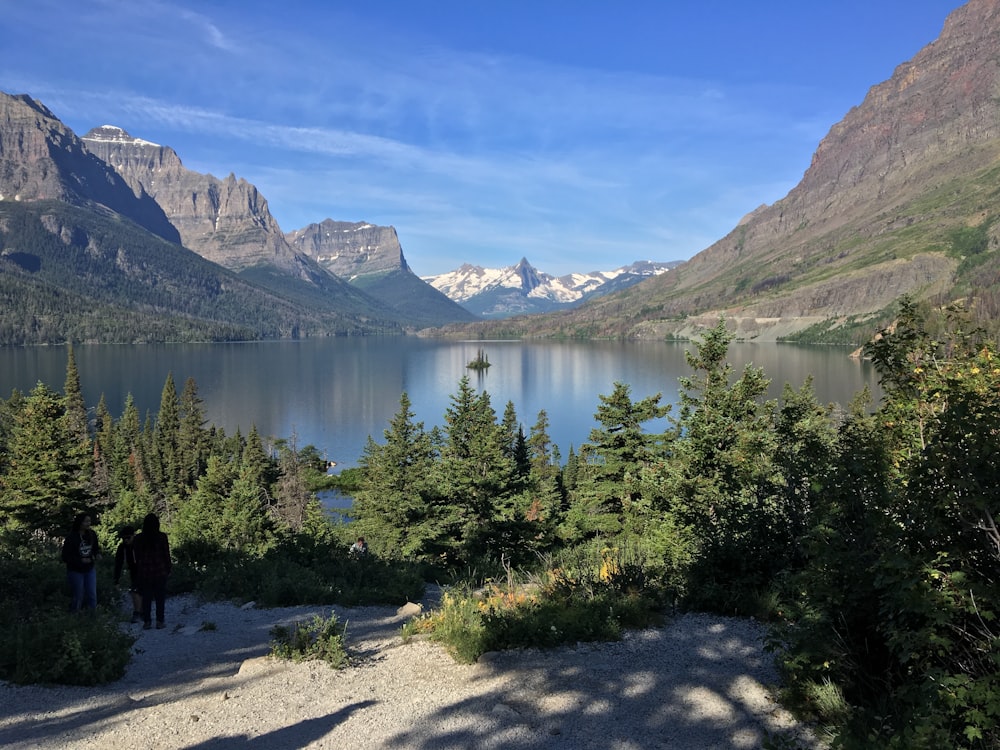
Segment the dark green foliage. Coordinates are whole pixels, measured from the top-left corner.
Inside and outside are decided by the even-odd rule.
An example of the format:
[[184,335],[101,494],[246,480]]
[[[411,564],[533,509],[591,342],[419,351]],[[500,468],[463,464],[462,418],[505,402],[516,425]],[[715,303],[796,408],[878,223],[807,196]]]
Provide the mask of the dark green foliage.
[[89,453],[76,437],[69,433],[65,417],[66,411],[64,399],[40,382],[16,412],[7,451],[8,470],[0,480],[0,508],[4,525],[10,528],[56,532],[67,524],[74,513],[88,509],[90,504],[90,485],[86,470]]
[[310,660],[323,661],[335,668],[347,667],[348,659],[344,644],[346,627],[339,624],[334,614],[324,620],[318,614],[311,621],[294,623],[291,627],[275,626],[270,633],[272,638],[271,651],[274,656],[298,662]]
[[430,477],[438,451],[421,423],[414,423],[408,395],[404,392],[400,398],[400,407],[384,434],[386,442],[380,445],[369,439],[361,459],[362,479],[360,488],[354,495],[353,509],[358,535],[364,535],[375,553],[381,556],[427,559],[437,554],[436,542],[443,534],[435,509]]
[[839,746],[851,748],[991,748],[1000,745],[1000,633],[995,606],[1000,565],[1000,538],[994,520],[1000,508],[995,476],[1000,447],[1000,375],[995,347],[969,331],[962,315],[952,315],[933,337],[912,304],[905,301],[897,327],[868,348],[886,389],[885,401],[873,416],[855,409],[841,429],[838,458],[814,528],[809,565],[791,580],[789,623],[778,635],[794,696],[819,714],[821,707],[809,702],[819,684],[838,687],[850,709],[841,716],[822,716],[827,721],[840,721]]
[[130,651],[134,638],[119,629],[117,618],[103,610],[91,615],[76,615],[62,611],[49,611],[22,618],[9,629],[4,627],[4,642],[13,646],[0,653],[0,677],[16,684],[53,683],[73,685],[97,685],[115,681],[123,676],[131,655]]
[[100,605],[96,613],[74,614],[67,612],[68,599],[65,592],[65,568],[59,561],[57,543],[40,543],[37,538],[28,539],[8,532],[0,536],[0,578],[4,583],[0,591],[0,642],[5,645],[0,651],[0,678],[19,684],[46,683],[93,685],[111,682],[121,677],[130,658],[133,639],[119,629],[117,619],[105,609],[110,602],[110,562],[105,560],[99,568],[98,596]]
[[964,226],[952,230],[949,235],[950,247],[948,251],[953,257],[962,258],[979,255],[987,250],[989,246],[989,228],[992,222],[988,219],[977,226]]
[[569,494],[566,519],[560,531],[564,538],[576,541],[596,536],[613,537],[622,531],[634,504],[641,500],[637,480],[641,470],[665,456],[664,436],[647,433],[644,426],[647,422],[666,416],[670,407],[660,406],[660,393],[633,403],[628,385],[616,381],[611,395],[601,397],[595,418],[599,426],[591,431],[590,442],[581,446],[573,489]]

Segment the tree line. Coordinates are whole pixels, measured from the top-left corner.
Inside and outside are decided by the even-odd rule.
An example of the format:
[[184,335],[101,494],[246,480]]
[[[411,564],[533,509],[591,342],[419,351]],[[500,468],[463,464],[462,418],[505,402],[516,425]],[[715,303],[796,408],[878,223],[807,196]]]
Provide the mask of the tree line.
[[177,548],[194,560],[230,553],[259,558],[292,538],[298,546],[363,534],[378,559],[406,561],[456,575],[558,566],[559,556],[580,548],[630,549],[643,563],[635,585],[663,592],[664,604],[768,618],[791,704],[832,726],[842,747],[995,747],[1000,741],[1000,629],[996,623],[1000,538],[995,520],[1000,504],[1000,364],[995,345],[958,310],[934,319],[905,299],[895,325],[866,347],[886,392],[879,405],[864,391],[845,409],[818,403],[810,383],[785,387],[779,400],[765,399],[768,379],[752,364],[735,373],[726,358],[731,337],[722,319],[686,356],[691,372],[682,379],[678,404],[663,405],[659,394],[636,399],[624,382],[599,398],[590,439],[563,459],[548,435],[548,416],[542,410],[526,432],[511,402],[498,414],[488,395],[461,378],[440,427],[416,422],[406,392],[380,443],[370,437],[361,458],[350,523],[339,530],[312,492],[323,467],[313,447],[299,449],[292,438],[267,449],[254,428],[246,437],[206,426],[195,383],[188,379],[180,393],[168,376],[157,415],[141,418],[130,398],[116,420],[102,401],[89,420],[71,350],[62,395],[41,384],[0,404],[0,483],[6,540],[58,533],[76,509],[96,509],[106,529],[151,510],[160,513]]

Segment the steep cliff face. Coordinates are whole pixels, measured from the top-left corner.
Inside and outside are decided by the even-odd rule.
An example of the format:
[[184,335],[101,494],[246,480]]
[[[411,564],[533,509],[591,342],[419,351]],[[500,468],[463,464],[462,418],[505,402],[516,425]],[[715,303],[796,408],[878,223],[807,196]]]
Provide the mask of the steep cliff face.
[[285,238],[295,249],[316,260],[320,265],[341,278],[352,279],[368,275],[400,270],[409,271],[395,228],[391,226],[377,226],[364,222],[346,222],[326,219],[318,224],[311,224],[304,228],[288,233]]
[[345,222],[326,219],[285,235],[291,246],[326,270],[372,296],[411,328],[427,328],[451,322],[475,320],[475,315],[414,274],[407,264],[395,228],[391,226],[378,226],[365,222]]
[[42,104],[25,95],[13,96],[0,92],[0,200],[30,201],[52,199],[80,206],[103,206],[130,219],[161,237],[174,242],[179,241],[179,235],[157,203],[141,189],[134,192],[116,172],[86,150],[78,137]]
[[136,194],[147,193],[159,204],[179,233],[182,244],[206,258],[232,270],[239,271],[258,265],[271,265],[300,278],[309,278],[317,270],[288,245],[264,198],[252,184],[232,174],[221,180],[209,174],[202,174],[186,169],[173,149],[133,137],[121,128],[107,125],[90,130],[82,139],[87,149],[116,170]]

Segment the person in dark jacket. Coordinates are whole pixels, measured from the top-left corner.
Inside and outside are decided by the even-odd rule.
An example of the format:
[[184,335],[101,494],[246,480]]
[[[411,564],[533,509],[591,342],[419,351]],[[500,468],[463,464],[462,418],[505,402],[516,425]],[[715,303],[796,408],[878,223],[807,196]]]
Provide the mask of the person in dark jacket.
[[65,538],[62,550],[62,559],[67,568],[67,578],[71,593],[70,611],[76,612],[83,608],[94,611],[97,602],[96,585],[96,571],[95,562],[99,555],[99,542],[96,534],[91,528],[91,516],[86,513],[80,513],[74,519],[70,532]]
[[119,534],[120,542],[116,551],[113,578],[114,585],[118,587],[123,570],[127,568],[129,575],[129,592],[133,606],[132,623],[138,623],[142,616],[142,598],[138,588],[138,574],[136,570],[136,562],[134,546],[135,530],[133,526],[124,526]]
[[137,535],[133,543],[142,605],[143,627],[149,630],[152,626],[152,606],[155,600],[156,608],[156,625],[158,629],[165,627],[165,604],[167,579],[171,571],[172,565],[167,535],[161,531],[159,519],[155,513],[150,513],[145,517],[141,533]]

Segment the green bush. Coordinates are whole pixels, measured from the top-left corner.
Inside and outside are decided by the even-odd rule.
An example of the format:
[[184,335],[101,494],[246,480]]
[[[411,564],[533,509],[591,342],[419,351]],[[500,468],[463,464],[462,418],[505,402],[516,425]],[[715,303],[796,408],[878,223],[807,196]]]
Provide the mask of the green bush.
[[646,627],[660,622],[662,618],[660,598],[649,582],[641,564],[634,560],[624,563],[614,556],[605,556],[601,567],[581,563],[587,556],[576,558],[581,565],[570,570],[559,568],[544,573],[542,580],[519,585],[509,569],[507,581],[501,584],[490,582],[481,590],[462,589],[444,594],[441,609],[404,626],[404,637],[425,633],[433,640],[442,644],[457,661],[471,664],[487,651],[517,648],[547,648],[584,641],[618,640],[624,629]]
[[327,620],[317,615],[310,621],[296,623],[290,627],[276,626],[269,632],[272,638],[271,653],[278,658],[289,659],[296,662],[311,660],[321,660],[336,668],[341,668],[347,665],[348,659],[344,643],[346,628],[338,623],[336,616],[332,614]]
[[0,652],[0,677],[16,684],[51,683],[74,685],[96,685],[114,681],[122,677],[130,660],[133,637],[121,631],[117,617],[111,613],[99,610],[92,613],[71,613],[63,611],[43,611],[15,622],[6,621],[0,628],[0,641],[10,645]]

